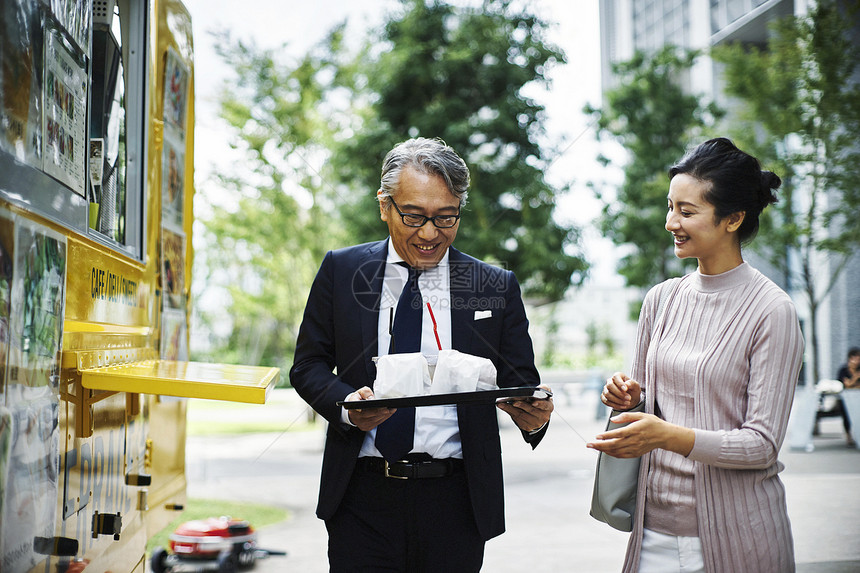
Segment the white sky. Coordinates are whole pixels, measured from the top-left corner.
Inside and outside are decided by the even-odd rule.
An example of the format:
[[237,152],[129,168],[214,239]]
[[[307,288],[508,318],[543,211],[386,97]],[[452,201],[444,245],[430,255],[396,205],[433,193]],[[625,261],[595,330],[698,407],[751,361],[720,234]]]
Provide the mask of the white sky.
[[[592,265],[590,283],[596,286],[619,286],[624,283],[614,270],[617,259],[617,249],[588,224],[599,214],[599,204],[585,184],[589,180],[618,180],[618,175],[606,171],[595,160],[599,150],[594,134],[582,109],[586,103],[600,104],[599,18],[597,0],[531,0],[534,10],[552,24],[550,39],[567,54],[568,64],[554,67],[550,75],[553,81],[550,91],[534,96],[546,106],[548,118],[546,125],[549,139],[567,150],[552,165],[547,175],[548,181],[558,186],[573,182],[571,193],[559,199],[557,218],[563,222],[574,221],[583,231],[586,254]],[[277,47],[287,42],[287,49],[300,54],[321,40],[326,32],[338,22],[348,18],[348,30],[360,34],[380,23],[390,0],[255,0],[248,2],[220,0],[183,0],[192,17],[195,42],[195,84],[196,96],[195,177],[198,189],[206,189],[206,179],[213,165],[229,154],[226,134],[218,119],[213,99],[226,77],[224,66],[214,51],[210,31],[228,28],[235,38],[254,41],[260,48]]]

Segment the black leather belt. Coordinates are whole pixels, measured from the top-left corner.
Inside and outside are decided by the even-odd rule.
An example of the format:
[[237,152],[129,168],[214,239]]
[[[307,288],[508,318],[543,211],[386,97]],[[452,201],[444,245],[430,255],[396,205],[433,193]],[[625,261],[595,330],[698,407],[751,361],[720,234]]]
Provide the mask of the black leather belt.
[[398,479],[421,479],[447,477],[464,471],[464,463],[462,459],[453,458],[441,459],[431,459],[433,458],[410,460],[403,460],[389,463],[386,459],[375,457],[360,457],[357,462],[357,469],[367,472],[382,474],[386,477]]

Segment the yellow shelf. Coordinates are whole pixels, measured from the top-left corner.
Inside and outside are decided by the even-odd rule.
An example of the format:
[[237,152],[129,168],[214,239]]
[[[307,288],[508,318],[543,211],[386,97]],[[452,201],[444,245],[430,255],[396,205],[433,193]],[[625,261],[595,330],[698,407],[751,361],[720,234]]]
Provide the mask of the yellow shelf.
[[83,388],[95,390],[161,395],[190,398],[200,398],[260,404],[264,404],[269,391],[278,381],[281,372],[278,368],[223,364],[161,360],[145,360],[109,366],[80,369]]

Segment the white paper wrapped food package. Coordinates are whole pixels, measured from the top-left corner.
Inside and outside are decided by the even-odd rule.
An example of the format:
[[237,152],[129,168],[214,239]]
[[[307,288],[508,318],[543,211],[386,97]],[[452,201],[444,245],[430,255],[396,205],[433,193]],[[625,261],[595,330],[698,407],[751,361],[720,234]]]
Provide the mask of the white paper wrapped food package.
[[492,390],[497,388],[496,379],[497,372],[492,362],[488,359],[463,353],[450,349],[439,351],[438,358],[430,392],[432,394]]
[[408,396],[418,396],[426,393],[425,388],[430,387],[430,375],[427,360],[421,353],[404,353],[381,356],[377,361],[377,377],[373,387],[374,397],[378,399]]

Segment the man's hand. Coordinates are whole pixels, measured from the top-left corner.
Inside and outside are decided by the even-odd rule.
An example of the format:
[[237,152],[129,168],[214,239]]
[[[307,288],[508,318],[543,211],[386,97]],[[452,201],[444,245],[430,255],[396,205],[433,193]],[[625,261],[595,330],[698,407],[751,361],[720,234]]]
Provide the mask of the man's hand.
[[[397,410],[394,408],[373,407],[375,408],[350,409],[346,411],[351,423],[361,430],[366,432],[376,427],[390,417]],[[365,386],[347,396],[344,401],[355,401],[373,399],[374,396],[371,388]]]
[[[510,415],[517,427],[526,432],[533,432],[543,427],[550,419],[554,406],[551,398],[544,399],[516,399],[511,402],[500,402],[496,404],[498,408]],[[538,387],[550,391],[550,387],[545,386]]]

